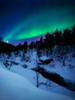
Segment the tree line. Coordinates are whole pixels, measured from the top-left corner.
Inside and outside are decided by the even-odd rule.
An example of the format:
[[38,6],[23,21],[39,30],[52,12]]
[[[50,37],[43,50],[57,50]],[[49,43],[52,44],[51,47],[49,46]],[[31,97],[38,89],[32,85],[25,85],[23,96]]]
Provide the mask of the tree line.
[[[50,49],[52,48],[50,47],[59,46],[57,47],[61,46],[74,45],[75,43],[75,24],[72,28],[72,30],[69,30],[68,28],[64,30],[63,34],[60,30],[59,32],[57,28],[55,32],[51,34],[48,32],[46,33],[45,37],[41,36],[40,40],[35,42],[33,40],[28,46],[28,42],[26,40],[25,43],[23,45],[19,44],[19,45],[15,47],[16,46],[13,47],[15,51],[16,50],[24,50],[25,48],[25,53],[29,47],[29,49],[31,49],[36,48],[38,51],[38,53],[40,49],[42,49],[46,48],[47,50]],[[1,43],[2,39],[0,36],[0,38],[0,44],[3,44]],[[9,47],[10,47],[10,46],[8,43]],[[8,50],[7,50],[8,52],[10,51]],[[2,48],[1,50],[3,51]],[[4,48],[4,45],[3,46]]]
[[57,30],[57,28],[55,32],[51,34],[48,32],[47,33],[45,36],[45,38],[41,37],[39,41],[34,42],[30,42],[32,43],[28,46],[31,48],[36,48],[34,47],[42,49],[40,48],[49,48],[53,46],[60,46],[73,45],[75,44],[75,24],[72,29],[73,30],[69,30],[68,28],[64,30],[63,34],[62,32]]

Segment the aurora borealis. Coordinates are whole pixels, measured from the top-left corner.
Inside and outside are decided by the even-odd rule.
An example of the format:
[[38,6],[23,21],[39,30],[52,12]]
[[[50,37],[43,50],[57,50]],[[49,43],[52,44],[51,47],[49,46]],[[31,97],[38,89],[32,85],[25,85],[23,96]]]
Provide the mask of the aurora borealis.
[[0,36],[2,36],[4,42],[9,41],[11,43],[25,39],[29,39],[33,37],[35,37],[46,34],[48,32],[52,33],[53,32],[57,29],[62,31],[66,28],[71,28],[75,23],[75,1],[73,0],[42,0],[11,0],[0,0],[0,10],[1,14],[0,19]]

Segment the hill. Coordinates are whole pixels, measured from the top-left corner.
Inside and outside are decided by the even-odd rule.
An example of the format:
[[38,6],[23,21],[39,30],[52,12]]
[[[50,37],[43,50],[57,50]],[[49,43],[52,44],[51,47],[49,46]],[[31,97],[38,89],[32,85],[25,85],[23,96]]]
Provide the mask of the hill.
[[0,100],[57,100],[55,99],[60,100],[73,100],[75,99],[68,96],[62,95],[56,93],[48,92],[42,90],[35,87],[31,84],[30,83],[27,79],[21,76],[9,71],[4,68],[3,69],[1,64],[0,67],[0,82],[1,80],[0,85]]
[[0,41],[0,53],[9,52],[13,51],[17,48],[15,46],[8,43],[7,43]]

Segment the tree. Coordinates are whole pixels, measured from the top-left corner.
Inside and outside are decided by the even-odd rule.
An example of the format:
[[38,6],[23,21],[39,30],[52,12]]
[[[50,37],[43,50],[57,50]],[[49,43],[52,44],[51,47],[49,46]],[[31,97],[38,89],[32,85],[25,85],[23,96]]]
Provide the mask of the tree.
[[33,49],[35,47],[35,43],[32,41],[29,46],[30,49]]
[[64,30],[63,39],[63,45],[68,45],[69,44],[70,45],[72,40],[71,39],[71,35],[72,37],[71,32],[71,31],[67,29]]
[[28,44],[26,40],[23,46],[25,54],[27,52]]
[[72,38],[71,41],[72,39],[72,44],[75,44],[75,24],[72,29]]
[[49,48],[50,44],[49,46],[50,42],[49,44],[50,40],[50,35],[48,31],[47,34],[45,36],[45,47]]
[[62,44],[61,41],[61,32],[59,32],[56,28],[55,34],[54,32],[55,36],[55,45],[61,45]]
[[28,48],[28,44],[26,40],[24,44],[25,45],[23,45],[26,50]]
[[44,48],[43,36],[42,38],[41,36],[39,43],[39,48],[42,49]]

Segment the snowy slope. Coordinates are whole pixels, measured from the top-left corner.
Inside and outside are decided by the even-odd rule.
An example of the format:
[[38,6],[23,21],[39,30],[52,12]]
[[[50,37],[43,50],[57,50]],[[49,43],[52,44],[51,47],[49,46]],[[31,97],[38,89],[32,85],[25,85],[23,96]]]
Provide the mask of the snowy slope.
[[0,100],[74,100],[74,99],[68,96],[61,95],[54,93],[50,92],[46,92],[40,89],[38,89],[31,84],[29,82],[27,79],[21,76],[7,70],[3,68],[2,67],[0,64]]

